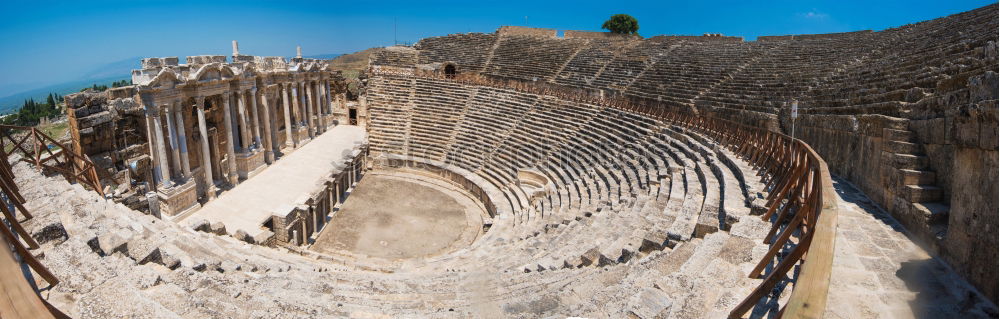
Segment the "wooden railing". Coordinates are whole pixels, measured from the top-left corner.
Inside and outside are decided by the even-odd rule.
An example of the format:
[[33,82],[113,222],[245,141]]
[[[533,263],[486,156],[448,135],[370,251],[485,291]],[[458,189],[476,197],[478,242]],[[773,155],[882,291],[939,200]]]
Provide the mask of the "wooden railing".
[[[783,280],[793,281],[793,290],[786,304],[780,307],[776,317],[788,316],[794,318],[822,318],[828,294],[836,233],[838,211],[836,196],[827,165],[808,144],[783,134],[719,119],[687,115],[678,117],[684,125],[710,134],[718,141],[762,171],[766,178],[766,188],[769,192],[764,206],[766,210],[762,217],[766,221],[772,221],[772,226],[763,241],[771,247],[748,275],[752,278],[763,278],[762,282],[730,312],[729,318],[741,318],[764,298],[773,298],[776,305],[778,296],[771,295],[774,287]],[[797,278],[789,278],[790,272],[797,265],[801,265]]]
[[[775,317],[808,318],[821,318],[825,310],[835,245],[838,210],[836,196],[827,164],[808,144],[780,133],[731,121],[702,116],[653,102],[604,96],[593,92],[570,88],[562,88],[525,81],[509,80],[462,74],[452,77],[437,73],[401,68],[382,67],[369,69],[375,75],[419,77],[450,81],[462,84],[491,86],[528,93],[556,96],[568,100],[614,108],[647,116],[671,124],[706,133],[722,145],[753,165],[764,176],[768,193],[763,219],[773,224],[763,241],[771,247],[748,275],[752,278],[763,278],[760,284],[730,312],[729,318],[742,318],[764,298],[772,298],[775,305],[779,296],[771,296],[772,289],[784,279],[792,282],[793,291],[785,305],[780,307]],[[790,272],[798,264],[801,268],[796,278],[789,278]]]
[[28,127],[8,125],[0,125],[0,148],[3,152],[3,160],[7,162],[13,152],[19,152],[23,155],[20,160],[34,165],[51,173],[58,173],[63,175],[69,183],[78,182],[92,189],[102,196],[104,192],[96,171],[96,167],[87,155],[67,147],[58,141],[33,127]]
[[3,214],[0,239],[0,318],[69,318],[39,296],[34,286],[25,275],[21,264],[25,264],[52,287],[60,282],[29,250],[39,248],[38,244],[22,226],[17,215],[19,211],[23,220],[29,220],[33,217],[24,206],[25,201],[14,181],[14,176],[9,162],[5,160],[0,160],[0,210]]

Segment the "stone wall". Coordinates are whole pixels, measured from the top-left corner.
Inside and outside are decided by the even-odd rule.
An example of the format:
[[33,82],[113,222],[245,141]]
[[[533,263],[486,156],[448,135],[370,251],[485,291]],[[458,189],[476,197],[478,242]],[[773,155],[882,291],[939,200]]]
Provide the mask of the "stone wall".
[[441,166],[442,163],[434,163],[430,161],[416,158],[408,158],[390,157],[381,162],[377,161],[372,162],[379,168],[406,168],[432,175],[451,182],[459,186],[477,199],[483,206],[491,217],[496,217],[497,214],[495,205],[490,198],[488,193],[481,187],[461,173],[450,170]]
[[202,55],[198,56],[186,56],[186,64],[191,65],[205,64],[214,63],[226,63],[226,56],[210,55]]
[[550,38],[557,38],[557,30],[553,29],[537,28],[526,27],[516,26],[501,26],[497,31],[498,35],[505,36],[521,35],[541,37]]
[[861,31],[844,32],[838,33],[816,34],[793,35],[773,36],[761,36],[757,37],[757,41],[776,41],[799,40],[833,39],[847,37],[855,37],[859,35],[868,34],[872,33],[872,30],[859,30]]
[[697,36],[687,35],[666,35],[651,37],[650,40],[660,39],[675,40],[685,40],[703,42],[742,42],[744,41],[743,37],[731,36],[726,36],[719,34],[712,34],[708,35]]
[[[953,100],[932,97],[918,103],[915,108],[948,109],[932,118],[903,119],[878,115],[802,115],[796,123],[796,136],[807,142],[826,160],[834,174],[848,179],[905,226],[918,242],[944,259],[992,300],[997,299],[998,239],[998,173],[997,73],[988,73],[968,79],[971,91],[960,91],[971,97],[958,99],[970,102],[955,105]],[[927,165],[936,177],[935,185],[941,189],[942,197],[944,211],[928,210],[919,204],[906,199],[905,186],[892,153],[883,151],[892,148],[886,129],[910,131],[915,135],[915,143],[922,147],[928,161]]]
[[117,185],[129,185],[133,180],[142,183],[148,182],[150,169],[149,149],[143,110],[139,103],[133,98],[135,91],[130,87],[108,89],[103,92],[89,91],[67,95],[65,99],[68,116],[76,122],[75,145],[79,145],[83,153],[91,158],[97,166],[97,172],[102,184],[115,187],[110,195],[115,196],[132,209],[146,210],[147,204],[143,194],[147,191],[143,186],[118,188]]
[[568,39],[624,39],[641,38],[637,35],[629,35],[617,34],[609,32],[586,31],[572,30],[564,30],[563,33],[563,38]]

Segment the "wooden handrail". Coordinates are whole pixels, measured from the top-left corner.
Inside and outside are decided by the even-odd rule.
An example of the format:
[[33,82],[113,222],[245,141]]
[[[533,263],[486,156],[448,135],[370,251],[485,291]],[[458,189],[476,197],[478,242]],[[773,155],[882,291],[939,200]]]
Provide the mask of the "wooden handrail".
[[0,317],[6,318],[55,318],[44,302],[25,278],[21,266],[10,249],[10,244],[5,237],[0,236],[0,297]]
[[[22,226],[15,213],[20,212],[25,219],[32,219],[31,215],[23,205],[24,199],[19,193],[15,185],[9,161],[5,157],[0,160],[0,172],[10,172],[0,174],[0,190],[3,194],[4,200],[0,200],[0,210],[4,214],[0,224],[0,318],[68,318],[65,314],[53,307],[40,297],[34,287],[27,279],[22,269],[22,263],[27,265],[52,287],[60,282],[28,249],[38,248],[38,244]],[[16,210],[12,210],[6,201],[10,201]]]
[[[413,69],[379,67],[369,69],[370,74],[379,75],[426,78],[470,85],[489,86],[535,94],[555,96],[567,100],[597,105],[645,115],[659,120],[705,133],[764,173],[767,192],[766,213],[761,217],[774,223],[769,235],[762,240],[772,246],[749,276],[757,279],[768,264],[775,264],[755,290],[730,312],[729,318],[741,318],[770,292],[775,285],[798,263],[802,268],[794,282],[791,296],[785,305],[779,308],[776,317],[805,318],[821,318],[825,310],[833,258],[838,214],[836,195],[826,162],[806,143],[781,133],[726,120],[704,116],[687,111],[675,111],[663,103],[606,96],[592,90],[566,88],[533,82],[493,78],[472,74],[453,76]],[[793,243],[792,237],[799,230],[794,246],[786,256],[779,254],[783,247]]]
[[[4,141],[3,146],[3,160],[7,160],[13,152],[20,151],[24,157],[20,159],[48,171],[62,174],[69,183],[78,182],[87,186],[104,197],[103,189],[96,171],[96,167],[90,159],[79,150],[75,150],[68,148],[63,144],[34,127],[29,127],[9,125],[0,125],[0,141]],[[58,147],[58,151],[54,152],[50,149],[49,144]],[[10,142],[12,146],[8,153],[6,142]],[[15,139],[14,135],[23,134],[20,139]]]

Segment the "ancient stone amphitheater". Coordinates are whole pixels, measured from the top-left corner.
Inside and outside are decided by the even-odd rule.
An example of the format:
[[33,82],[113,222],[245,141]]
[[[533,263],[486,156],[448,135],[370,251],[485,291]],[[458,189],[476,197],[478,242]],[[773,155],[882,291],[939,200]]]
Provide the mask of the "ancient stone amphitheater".
[[774,318],[997,317],[998,109],[998,6],[994,4],[973,11],[880,31],[760,37],[754,41],[720,35],[631,37],[592,32],[503,27],[491,34],[471,33],[423,39],[413,47],[387,47],[375,52],[357,94],[347,92],[346,80],[315,59],[242,56],[234,44],[234,56],[143,59],[143,69],[133,72],[134,86],[67,96],[72,135],[60,142],[28,128],[6,127],[2,139],[7,160],[0,166],[6,223],[0,260],[3,317],[155,318],[508,317]]

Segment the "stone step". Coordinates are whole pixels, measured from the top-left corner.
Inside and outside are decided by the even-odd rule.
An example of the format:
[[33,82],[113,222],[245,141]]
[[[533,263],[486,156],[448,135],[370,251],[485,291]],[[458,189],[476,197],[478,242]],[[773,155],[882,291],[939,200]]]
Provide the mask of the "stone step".
[[885,141],[883,144],[883,151],[894,153],[910,154],[919,155],[923,155],[923,148],[920,144],[908,142],[898,141]]
[[947,224],[950,209],[950,205],[940,202],[927,202],[925,203],[913,203],[914,208],[919,212],[921,212],[927,219],[930,224],[935,225]]
[[942,189],[936,186],[926,185],[905,185],[902,192],[902,197],[914,203],[918,203],[933,202],[941,200],[942,194]]
[[883,136],[886,141],[911,142],[916,142],[916,135],[911,131],[905,130],[901,130],[885,128],[883,131]]
[[928,166],[928,159],[926,156],[918,155],[895,153],[883,152],[882,154],[884,163],[893,167],[900,169],[920,170]]
[[922,170],[902,169],[896,170],[901,177],[903,185],[931,185],[936,183],[936,172]]

